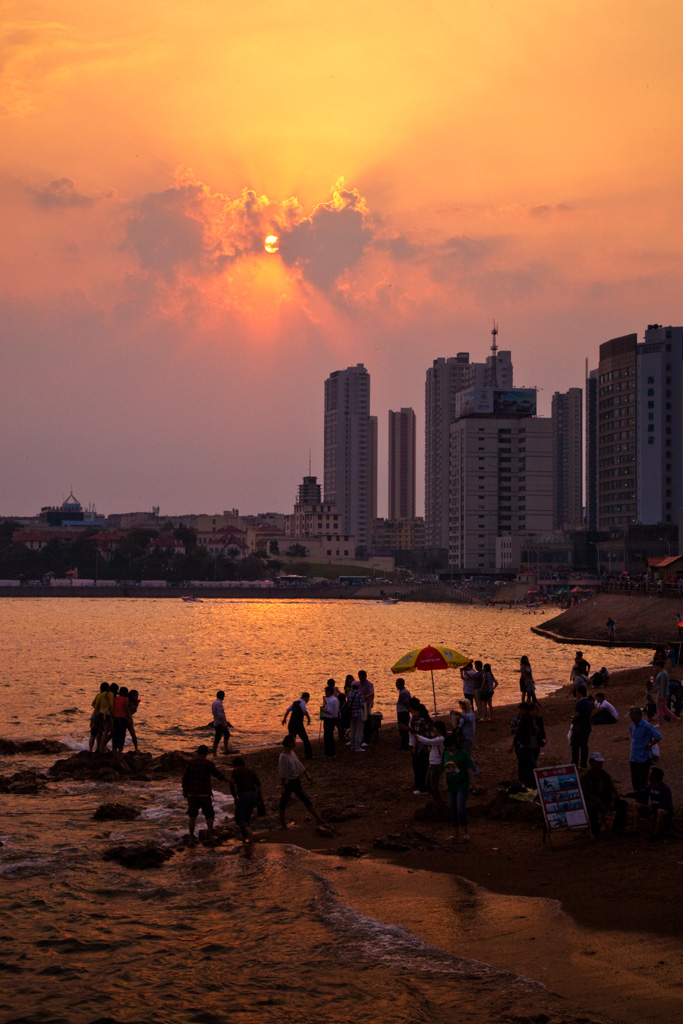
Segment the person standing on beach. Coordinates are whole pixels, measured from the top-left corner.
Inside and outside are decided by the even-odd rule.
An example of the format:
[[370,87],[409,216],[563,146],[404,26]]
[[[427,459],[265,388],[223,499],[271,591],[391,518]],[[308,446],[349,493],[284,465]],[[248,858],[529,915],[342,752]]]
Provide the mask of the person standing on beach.
[[396,705],[399,739],[399,749],[404,750],[409,750],[409,733],[410,711],[409,703],[411,696],[410,692],[406,687],[404,679],[400,678],[396,680],[397,698]]
[[466,807],[468,796],[472,785],[474,766],[469,754],[464,750],[458,732],[454,731],[448,738],[446,742],[446,749],[443,759],[452,825],[454,832],[449,838],[454,841],[458,839],[460,825],[464,830],[463,839],[469,841],[470,837],[467,831],[468,821]]
[[112,738],[112,748],[114,753],[122,753],[125,744],[126,730],[129,730],[133,741],[135,752],[138,748],[138,744],[132,717],[130,712],[127,687],[123,686],[118,691],[114,699]]
[[678,721],[677,715],[668,707],[669,689],[669,677],[664,666],[664,660],[656,661],[654,666],[657,673],[655,679],[655,684],[657,696],[657,708],[658,722],[669,721]]
[[230,728],[233,728],[227,719],[223,702],[225,698],[225,691],[219,690],[211,706],[214,728],[213,757],[216,757],[219,744],[223,738],[224,752],[227,756],[229,752]]
[[289,719],[288,731],[290,736],[298,736],[303,741],[305,758],[309,760],[313,758],[313,752],[304,724],[304,720],[310,726],[311,720],[307,708],[307,703],[311,695],[307,692],[303,692],[298,700],[296,700],[288,707],[282,720],[282,724],[286,726],[288,715]]
[[572,763],[578,767],[587,769],[588,751],[588,742],[592,727],[593,703],[588,699],[586,685],[582,683],[576,686],[576,694],[577,698],[572,720],[571,735],[571,749]]
[[426,778],[427,789],[432,796],[436,804],[442,805],[443,801],[439,787],[440,779],[444,772],[443,759],[446,734],[446,728],[443,722],[435,721],[433,727],[436,734],[433,738],[418,734],[414,735],[416,742],[427,746],[429,751],[428,766]]
[[323,701],[322,713],[324,746],[324,757],[330,760],[336,756],[336,751],[334,737],[334,731],[338,724],[339,716],[339,700],[335,694],[334,680],[328,680]]
[[182,777],[182,790],[188,804],[187,814],[189,819],[189,843],[196,843],[195,832],[196,819],[200,810],[204,813],[210,841],[213,837],[213,829],[215,814],[213,806],[211,776],[225,781],[225,776],[208,758],[209,748],[203,744],[198,747],[196,755],[188,764]]
[[527,655],[523,655],[520,659],[520,671],[519,686],[522,702],[532,703],[535,699],[535,684],[533,678],[533,674],[529,659]]
[[368,746],[372,733],[372,709],[374,705],[374,687],[367,677],[367,673],[363,670],[359,670],[358,677],[360,684],[360,690],[364,698],[366,707],[363,730],[363,745]]
[[285,820],[285,811],[292,795],[296,795],[321,825],[324,823],[323,818],[319,815],[301,784],[300,778],[302,774],[311,782],[310,776],[295,752],[296,737],[290,733],[282,741],[283,750],[279,758],[278,770],[282,786],[282,793],[279,806],[279,815],[281,827],[285,831],[288,827]]
[[484,721],[492,721],[492,702],[494,691],[498,687],[498,683],[493,674],[490,663],[485,663],[483,667],[483,680],[480,695],[481,704],[484,715]]
[[262,799],[261,785],[258,775],[246,766],[243,758],[236,756],[233,760],[233,769],[229,781],[229,785],[234,801],[234,812],[235,822],[240,830],[243,842],[248,843],[253,840],[253,834],[249,826],[254,809]]
[[652,764],[653,758],[652,747],[662,739],[662,734],[643,718],[641,707],[632,707],[629,713],[631,721],[629,729],[631,738],[630,757],[630,766],[631,778],[634,791],[642,790],[647,786],[649,770]]
[[480,661],[476,661],[468,667],[463,668],[461,671],[463,682],[463,695],[465,699],[469,700],[472,705],[477,707],[477,713],[480,709],[480,694],[483,681],[483,663]]
[[354,679],[347,697],[347,705],[349,709],[350,733],[350,738],[349,745],[353,753],[364,752],[362,740],[364,720],[363,719],[363,713],[365,706],[365,699],[361,693],[359,680]]
[[434,738],[434,732],[431,718],[426,708],[417,697],[411,697],[409,704],[411,712],[411,719],[409,728],[413,738],[413,767],[415,788],[412,795],[424,795],[428,794],[427,779],[427,774],[429,763],[429,755],[427,747],[418,741],[419,736]]

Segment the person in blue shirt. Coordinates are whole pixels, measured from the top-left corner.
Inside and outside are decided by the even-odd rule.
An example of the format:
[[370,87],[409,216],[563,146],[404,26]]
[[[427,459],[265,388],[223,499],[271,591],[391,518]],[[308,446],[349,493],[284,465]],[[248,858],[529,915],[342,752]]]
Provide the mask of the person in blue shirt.
[[631,778],[634,791],[642,790],[647,786],[649,771],[652,764],[652,747],[662,739],[662,734],[643,718],[642,708],[638,707],[632,707],[629,712],[631,721],[630,728],[631,743],[630,754],[630,762]]

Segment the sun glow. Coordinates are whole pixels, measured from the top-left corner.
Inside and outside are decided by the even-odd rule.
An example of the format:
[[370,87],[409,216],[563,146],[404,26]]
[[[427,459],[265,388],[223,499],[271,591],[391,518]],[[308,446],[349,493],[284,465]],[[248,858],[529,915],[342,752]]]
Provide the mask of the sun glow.
[[264,245],[265,251],[269,253],[274,253],[278,252],[279,246],[279,237],[274,235],[270,235],[265,238]]

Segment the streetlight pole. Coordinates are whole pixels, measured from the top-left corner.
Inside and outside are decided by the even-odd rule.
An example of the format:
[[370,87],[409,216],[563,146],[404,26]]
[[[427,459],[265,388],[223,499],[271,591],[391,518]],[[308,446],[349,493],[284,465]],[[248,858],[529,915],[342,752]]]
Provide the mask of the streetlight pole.
[[660,536],[659,541],[667,544],[668,557],[670,557],[671,552],[671,548],[670,541],[665,538],[661,537]]

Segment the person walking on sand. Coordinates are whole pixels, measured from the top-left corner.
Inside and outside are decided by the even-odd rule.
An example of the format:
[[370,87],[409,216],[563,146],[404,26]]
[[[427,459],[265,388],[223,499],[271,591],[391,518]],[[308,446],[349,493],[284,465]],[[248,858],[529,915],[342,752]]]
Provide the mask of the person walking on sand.
[[223,702],[225,698],[225,691],[219,690],[211,706],[211,710],[213,718],[214,733],[213,750],[213,757],[216,757],[219,744],[221,739],[223,739],[224,753],[229,754],[230,729],[233,727],[227,719]]
[[359,680],[353,680],[350,690],[347,697],[347,705],[349,709],[350,723],[350,738],[349,745],[353,753],[364,752],[362,739],[364,722],[363,717],[363,712],[366,706],[365,699],[361,693]]
[[289,717],[288,731],[290,736],[298,736],[303,741],[305,758],[309,760],[313,758],[313,753],[311,744],[304,725],[304,720],[310,727],[311,721],[307,708],[307,703],[310,699],[310,694],[307,692],[303,692],[300,698],[296,700],[288,707],[282,720],[282,724],[286,726],[288,717]]
[[288,827],[285,820],[285,811],[292,795],[296,795],[320,824],[324,823],[323,818],[319,815],[301,784],[300,778],[302,774],[311,782],[310,776],[295,752],[296,737],[290,733],[282,741],[283,749],[279,757],[278,771],[282,787],[282,793],[279,805],[279,815],[281,827],[284,831]]
[[245,765],[243,757],[234,757],[233,762],[233,769],[229,780],[229,785],[234,801],[234,814],[235,822],[239,829],[244,843],[249,843],[254,839],[250,827],[250,822],[254,810],[263,799],[260,780],[257,774]]
[[328,680],[325,692],[322,710],[322,714],[324,745],[324,756],[328,759],[333,759],[336,755],[336,750],[334,736],[334,731],[338,724],[339,716],[339,700],[335,694],[334,680]]
[[446,740],[446,748],[443,759],[452,825],[454,832],[449,838],[455,842],[458,838],[460,825],[464,830],[463,839],[469,841],[470,837],[467,831],[468,821],[466,808],[468,796],[472,786],[474,766],[469,754],[462,746],[460,735],[456,729]]
[[208,758],[209,748],[203,744],[197,748],[196,756],[188,764],[182,777],[182,790],[188,804],[187,814],[189,821],[189,843],[196,843],[195,830],[196,821],[199,811],[203,812],[207,825],[209,840],[213,839],[213,830],[215,815],[213,804],[211,778],[212,776],[224,781],[226,777]]

